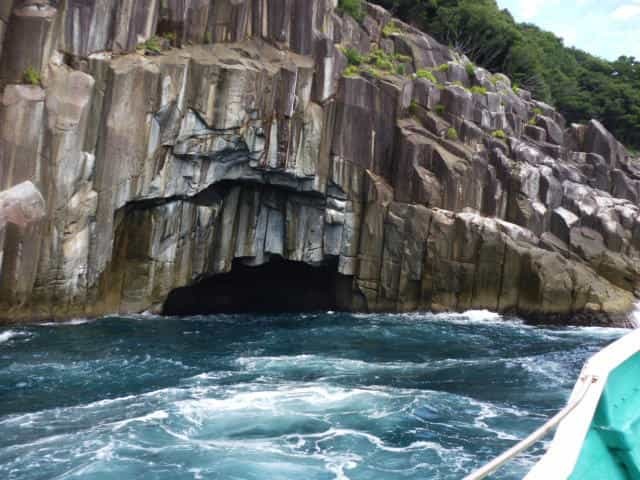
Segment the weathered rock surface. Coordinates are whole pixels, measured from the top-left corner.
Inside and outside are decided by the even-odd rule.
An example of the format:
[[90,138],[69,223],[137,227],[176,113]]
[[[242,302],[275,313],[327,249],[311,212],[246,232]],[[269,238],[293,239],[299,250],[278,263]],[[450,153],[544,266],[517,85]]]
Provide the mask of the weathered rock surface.
[[7,223],[11,223],[20,227],[25,227],[31,223],[41,220],[45,215],[45,210],[44,199],[32,182],[26,181],[0,193],[0,227],[5,227]]
[[[345,286],[336,300],[336,308],[376,311],[491,309],[562,321],[621,322],[640,294],[640,163],[596,121],[567,127],[562,116],[524,91],[513,92],[509,78],[477,68],[470,76],[466,59],[372,5],[362,23],[337,13],[335,0],[44,1],[18,0],[0,6],[0,190],[30,179],[43,193],[48,217],[27,229],[7,228],[1,231],[0,318],[7,320],[63,318],[119,312],[160,311],[171,291],[232,270],[235,263],[258,267],[277,257],[310,265],[336,265],[336,282]],[[358,74],[344,76],[346,46],[368,53],[379,50],[403,66],[396,69],[361,68]],[[175,47],[149,56],[135,46],[150,39]],[[40,85],[20,85],[27,68],[40,73]],[[410,73],[431,67],[438,84]],[[390,36],[383,36],[383,27],[392,20],[397,24]]]

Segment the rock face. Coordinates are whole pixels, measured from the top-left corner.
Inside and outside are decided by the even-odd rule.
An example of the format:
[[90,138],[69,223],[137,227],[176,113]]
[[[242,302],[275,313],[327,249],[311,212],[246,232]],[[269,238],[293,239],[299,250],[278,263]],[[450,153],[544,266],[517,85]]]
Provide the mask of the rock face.
[[[597,121],[568,127],[560,114],[522,90],[512,89],[508,78],[478,68],[423,33],[392,19],[383,9],[369,5],[362,23],[336,11],[336,0],[97,0],[16,0],[0,7],[0,191],[29,179],[43,192],[48,217],[27,229],[6,228],[1,235],[0,317],[9,321],[162,310],[167,298],[181,287],[198,286],[239,266],[245,272],[278,258],[334,271],[336,308],[367,311],[452,310],[484,308],[561,321],[619,322],[634,304],[640,285],[640,164]],[[347,47],[370,55],[370,67],[353,68],[345,75]],[[27,70],[37,74],[36,85],[21,84]],[[247,290],[261,289],[260,284],[244,282]]]

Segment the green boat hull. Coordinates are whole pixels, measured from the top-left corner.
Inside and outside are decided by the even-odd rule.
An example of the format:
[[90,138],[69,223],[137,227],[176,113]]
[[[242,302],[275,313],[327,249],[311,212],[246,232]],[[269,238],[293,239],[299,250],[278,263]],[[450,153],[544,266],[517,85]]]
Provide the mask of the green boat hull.
[[637,353],[613,370],[610,374],[584,442],[578,461],[570,477],[571,480],[619,480],[640,479],[640,353]]

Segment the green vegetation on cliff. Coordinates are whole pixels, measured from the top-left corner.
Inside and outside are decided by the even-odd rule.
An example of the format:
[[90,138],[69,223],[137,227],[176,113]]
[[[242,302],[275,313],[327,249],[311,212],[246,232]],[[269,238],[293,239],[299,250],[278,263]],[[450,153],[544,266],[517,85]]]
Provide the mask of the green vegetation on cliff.
[[41,85],[41,77],[40,72],[32,67],[28,67],[23,74],[23,82],[29,85]]
[[531,24],[516,23],[508,10],[500,10],[495,0],[373,0],[404,20],[420,28],[440,41],[464,53],[475,63],[493,71],[501,71],[510,76],[516,84],[531,91],[536,98],[554,105],[571,122],[585,122],[592,118],[598,118],[623,142],[634,148],[640,148],[640,62],[632,57],[621,57],[614,61],[607,61],[577,49],[565,47],[560,38]]
[[362,0],[339,0],[338,7],[339,10],[350,15],[354,18],[359,21],[364,17],[364,9]]

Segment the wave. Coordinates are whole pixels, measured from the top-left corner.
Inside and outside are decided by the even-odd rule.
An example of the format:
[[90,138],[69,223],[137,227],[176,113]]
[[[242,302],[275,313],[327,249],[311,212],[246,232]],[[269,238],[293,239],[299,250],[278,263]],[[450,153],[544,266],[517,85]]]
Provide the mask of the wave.
[[75,318],[70,320],[57,322],[48,322],[36,324],[39,326],[46,326],[50,327],[51,326],[55,327],[64,326],[70,326],[81,325],[95,322],[98,319],[82,318]]
[[[445,322],[456,325],[465,325],[472,324],[494,326],[532,329],[536,327],[525,324],[524,321],[516,317],[506,317],[499,313],[488,310],[470,310],[462,312],[443,312],[439,313],[427,312],[411,312],[392,314],[385,314],[383,318],[394,319],[405,319],[414,322]],[[381,317],[381,314],[375,313],[356,313],[351,315],[356,318],[367,319],[376,319]]]
[[[501,314],[487,310],[470,310],[460,313],[441,313],[435,314],[436,319],[458,320],[467,323],[500,324],[504,324],[505,320]],[[516,324],[521,325],[522,321],[511,321]]]
[[431,372],[456,367],[475,367],[503,363],[505,359],[486,357],[477,357],[472,359],[452,358],[437,358],[425,362],[401,361],[376,362],[340,357],[334,357],[312,354],[303,354],[299,355],[261,356],[241,356],[234,360],[235,364],[247,371],[252,373],[261,372],[267,372],[271,370],[282,371],[289,373],[297,371],[310,371],[317,374],[326,374],[331,378],[342,375],[358,374],[372,372],[405,372],[418,371]]
[[29,336],[30,334],[26,332],[13,330],[7,330],[9,331],[0,332],[0,344],[5,343],[14,338],[18,337]]
[[132,423],[145,423],[157,421],[162,420],[169,418],[169,414],[164,410],[159,410],[137,417],[130,418],[120,421],[111,423],[113,431],[119,430]]
[[[193,398],[176,402],[176,407],[182,416],[194,423],[201,424],[213,416],[227,412],[237,412],[241,414],[252,411],[257,412],[261,411],[272,412],[279,410],[286,412],[320,412],[333,407],[344,407],[346,403],[355,403],[361,406],[367,402],[371,403],[376,398],[389,398],[391,394],[380,390],[359,388],[344,388],[331,386],[323,384],[305,384],[287,383],[274,385],[257,383],[245,385],[246,391],[239,391],[240,385],[236,384],[234,391],[231,395],[220,398]],[[205,394],[209,392],[202,390]]]

